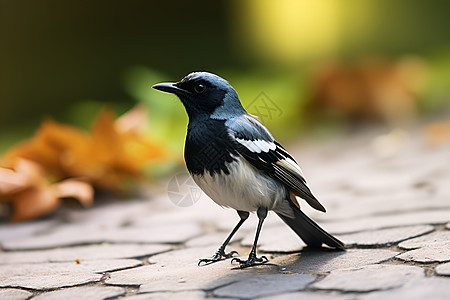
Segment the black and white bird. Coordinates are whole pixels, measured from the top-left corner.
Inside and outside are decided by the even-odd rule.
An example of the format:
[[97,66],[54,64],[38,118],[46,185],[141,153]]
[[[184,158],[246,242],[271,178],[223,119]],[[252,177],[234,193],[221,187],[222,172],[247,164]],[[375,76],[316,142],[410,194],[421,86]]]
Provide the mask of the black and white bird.
[[257,212],[259,221],[252,249],[247,260],[233,258],[232,262],[238,262],[241,269],[267,261],[267,257],[257,257],[256,252],[259,234],[269,210],[273,211],[310,247],[320,247],[324,244],[337,249],[344,249],[344,244],[321,228],[301,211],[296,197],[303,198],[310,206],[325,213],[325,209],[313,195],[307,185],[302,171],[292,156],[277,142],[269,131],[259,120],[244,109],[234,88],[223,78],[207,72],[193,72],[184,77],[181,81],[174,83],[159,83],[152,87],[158,90],[175,94],[183,103],[189,118],[184,155],[187,168],[197,185],[214,201],[221,206],[236,209],[241,219],[225,241],[211,258],[200,259],[199,263],[210,263],[231,257],[238,252],[225,253],[225,248],[235,233],[248,217],[250,212]]

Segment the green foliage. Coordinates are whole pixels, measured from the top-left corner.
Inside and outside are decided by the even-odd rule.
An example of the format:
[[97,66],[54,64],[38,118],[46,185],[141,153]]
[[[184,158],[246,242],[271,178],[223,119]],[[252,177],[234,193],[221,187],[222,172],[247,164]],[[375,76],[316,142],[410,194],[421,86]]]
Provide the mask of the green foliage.
[[175,79],[171,79],[166,75],[146,67],[142,66],[134,66],[127,69],[124,74],[123,79],[124,88],[135,100],[144,104],[149,110],[148,126],[147,133],[151,138],[164,143],[170,151],[177,153],[181,157],[184,143],[184,139],[187,123],[187,118],[182,105],[174,95],[165,94],[152,89],[151,86],[159,82],[174,81]]

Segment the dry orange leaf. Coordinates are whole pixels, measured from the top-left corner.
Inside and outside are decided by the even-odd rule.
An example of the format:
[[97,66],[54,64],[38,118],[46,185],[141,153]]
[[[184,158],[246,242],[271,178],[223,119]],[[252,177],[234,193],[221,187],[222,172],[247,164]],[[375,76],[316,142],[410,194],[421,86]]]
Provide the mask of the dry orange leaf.
[[61,200],[53,194],[52,190],[48,188],[40,187],[30,187],[17,194],[12,197],[12,203],[14,208],[14,212],[11,221],[15,222],[22,221],[35,218],[46,215],[52,212],[58,208],[61,204]]
[[[164,157],[164,152],[161,146],[150,142],[137,133],[140,129],[142,125],[137,122],[131,124],[126,121],[128,119],[128,113],[121,117],[121,122],[117,123],[113,112],[108,109],[103,109],[93,124],[89,138],[87,143],[90,150],[90,157],[73,166],[77,174],[90,177],[94,185],[113,189],[121,186],[125,178],[142,178],[142,166],[151,160],[160,159]],[[135,109],[128,112],[132,115],[136,114]],[[141,122],[145,121],[141,117]]]
[[78,200],[84,207],[89,207],[92,203],[93,199],[94,191],[91,185],[85,182],[75,179],[69,179],[62,181],[52,185],[53,190],[55,194],[60,198],[74,198]]
[[324,65],[317,69],[313,77],[312,101],[309,108],[317,113],[321,111],[333,112],[353,120],[379,120],[395,125],[401,124],[415,119],[417,113],[419,97],[427,78],[427,67],[424,61],[419,58],[406,56],[393,62],[385,59],[372,58],[360,60],[352,64],[334,63]]
[[[45,121],[37,131],[34,137],[16,146],[4,155],[0,172],[0,202],[12,203],[14,210],[13,221],[20,221],[45,215],[52,212],[60,205],[63,198],[75,198],[84,206],[92,205],[94,192],[93,187],[121,191],[130,179],[138,179],[143,177],[142,168],[148,161],[164,159],[165,155],[164,148],[143,138],[147,113],[143,106],[137,106],[118,119],[110,109],[106,108],[101,111],[92,126],[90,133],[86,133],[74,127],[57,123],[52,120]],[[49,182],[50,177],[56,183]]]
[[137,105],[132,109],[125,114],[120,117],[115,121],[116,130],[122,133],[133,133],[137,135],[141,135],[144,131],[146,122],[148,115],[147,110],[144,105]]
[[9,194],[14,193],[21,190],[26,185],[26,181],[27,181],[26,177],[20,174],[18,174],[12,170],[4,168],[0,168],[0,195],[5,194]]
[[143,138],[142,133],[145,123],[147,113],[144,107],[138,106],[116,120],[115,114],[108,108],[102,110],[92,126],[91,133],[87,134],[74,127],[60,124],[51,120],[44,122],[33,138],[11,149],[3,158],[3,165],[10,168],[15,165],[17,159],[24,158],[40,164],[46,172],[58,180],[74,177],[81,177],[96,187],[117,190],[123,188],[126,179],[138,179],[142,177],[142,168],[144,164],[152,160],[158,160],[166,156],[162,147]]
[[437,147],[439,146],[443,146],[446,144],[450,143],[450,122],[437,122],[429,124],[425,127],[425,135],[427,144],[433,146]]
[[81,155],[80,150],[84,150],[86,138],[82,131],[70,126],[63,125],[51,120],[47,120],[40,127],[33,138],[18,145],[5,154],[2,160],[4,165],[8,167],[12,167],[18,158],[23,158],[37,162],[49,173],[59,178],[66,176],[64,166],[66,162],[72,160],[74,156]]
[[85,206],[92,205],[94,189],[87,183],[74,179],[70,179],[54,184],[50,184],[45,178],[43,169],[37,164],[31,161],[23,159],[18,159],[14,170],[4,168],[0,168],[0,188],[0,200],[3,202],[8,202],[12,203],[14,210],[12,221],[21,221],[38,217],[51,213],[59,207],[61,203],[61,199],[69,197],[77,199]]

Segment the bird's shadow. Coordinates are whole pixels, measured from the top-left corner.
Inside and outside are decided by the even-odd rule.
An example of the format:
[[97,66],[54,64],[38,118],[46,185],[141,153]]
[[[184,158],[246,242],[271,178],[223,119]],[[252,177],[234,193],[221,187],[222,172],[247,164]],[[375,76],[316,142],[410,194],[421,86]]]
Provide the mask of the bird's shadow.
[[300,251],[296,253],[288,255],[284,255],[278,256],[275,260],[278,266],[286,270],[294,273],[315,274],[321,273],[330,269],[327,266],[334,260],[345,254],[346,252],[345,250],[326,248],[325,247],[319,248],[313,248],[305,247]]
[[[268,262],[259,264],[245,269],[240,269],[238,265],[233,265],[228,273],[216,281],[220,282],[236,282],[251,278],[256,275],[287,274],[309,274],[316,275],[330,269],[327,266],[331,261],[345,254],[346,251],[327,248],[310,248],[306,247],[301,250],[287,253],[263,253],[269,258]],[[207,267],[209,265],[203,265],[203,267]]]

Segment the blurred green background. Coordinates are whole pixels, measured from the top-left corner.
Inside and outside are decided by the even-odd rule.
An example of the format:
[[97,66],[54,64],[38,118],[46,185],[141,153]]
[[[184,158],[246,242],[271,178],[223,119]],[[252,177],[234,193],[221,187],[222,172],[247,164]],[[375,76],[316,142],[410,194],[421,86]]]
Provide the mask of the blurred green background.
[[224,76],[237,90],[245,107],[252,113],[260,115],[271,131],[284,143],[306,133],[373,122],[396,126],[416,121],[447,109],[450,101],[450,22],[448,1],[394,0],[318,0],[178,1],[146,1],[142,0],[114,1],[0,0],[0,154],[22,139],[30,137],[43,119],[50,116],[58,121],[86,128],[104,104],[109,103],[120,114],[139,103],[144,103],[150,110],[148,135],[181,155],[187,121],[183,108],[174,97],[153,91],[150,85],[166,80],[175,81],[192,71],[206,70]]

